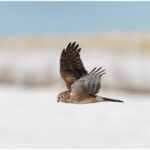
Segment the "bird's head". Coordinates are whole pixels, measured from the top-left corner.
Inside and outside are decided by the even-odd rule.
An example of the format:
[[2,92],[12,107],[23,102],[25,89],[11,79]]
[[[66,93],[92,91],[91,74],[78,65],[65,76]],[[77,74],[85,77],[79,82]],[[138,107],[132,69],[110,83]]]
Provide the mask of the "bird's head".
[[57,102],[62,102],[63,101],[63,97],[61,93],[57,96]]
[[57,97],[57,102],[67,102],[70,97],[69,91],[64,91],[66,92],[61,92]]

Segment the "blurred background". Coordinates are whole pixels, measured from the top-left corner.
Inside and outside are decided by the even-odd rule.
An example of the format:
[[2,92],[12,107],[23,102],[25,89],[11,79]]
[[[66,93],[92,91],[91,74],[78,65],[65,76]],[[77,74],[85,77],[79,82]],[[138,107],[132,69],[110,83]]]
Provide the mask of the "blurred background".
[[[1,2],[0,3],[0,104],[0,147],[5,148],[102,148],[150,148],[150,132],[149,128],[150,124],[150,68],[150,22],[149,18],[150,10],[150,2],[52,2]],[[57,103],[57,95],[65,89],[65,86],[59,75],[59,60],[62,49],[66,47],[68,43],[74,41],[78,42],[82,48],[81,57],[83,62],[88,71],[92,70],[95,66],[99,67],[101,66],[106,69],[106,74],[102,79],[102,88],[98,95],[124,100],[125,104],[107,103],[80,105]]]

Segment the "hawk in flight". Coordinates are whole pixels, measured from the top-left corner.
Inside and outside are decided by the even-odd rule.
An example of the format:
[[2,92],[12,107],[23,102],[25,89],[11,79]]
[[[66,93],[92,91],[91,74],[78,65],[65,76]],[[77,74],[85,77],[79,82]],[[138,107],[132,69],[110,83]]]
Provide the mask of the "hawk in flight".
[[72,42],[74,43],[69,43],[66,49],[63,49],[60,60],[60,72],[61,76],[64,81],[67,88],[67,91],[62,92],[58,95],[57,100],[57,102],[73,103],[77,104],[81,104],[92,103],[108,101],[111,102],[124,102],[120,100],[110,99],[112,98],[107,98],[96,95],[99,91],[101,86],[101,77],[105,74],[105,70],[102,70],[102,67],[98,68],[97,70],[96,66],[92,71],[88,73],[84,67],[80,57],[80,53],[81,49],[78,44],[75,43],[77,42]]

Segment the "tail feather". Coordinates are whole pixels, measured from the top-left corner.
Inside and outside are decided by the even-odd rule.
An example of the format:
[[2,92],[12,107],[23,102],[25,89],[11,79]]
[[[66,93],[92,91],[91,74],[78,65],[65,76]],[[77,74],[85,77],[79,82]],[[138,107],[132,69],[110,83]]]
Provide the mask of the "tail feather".
[[115,102],[119,102],[123,103],[125,101],[113,99],[104,97],[97,96],[97,98],[95,99],[103,101]]

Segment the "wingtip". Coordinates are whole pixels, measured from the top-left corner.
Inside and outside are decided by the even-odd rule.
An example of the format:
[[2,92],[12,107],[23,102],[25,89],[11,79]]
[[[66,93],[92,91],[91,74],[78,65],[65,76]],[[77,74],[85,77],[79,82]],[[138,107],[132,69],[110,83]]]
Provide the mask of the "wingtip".
[[75,40],[71,45],[72,48],[74,48],[76,44]]
[[69,49],[67,48],[72,47],[70,46],[72,45],[70,41],[69,44],[68,44],[66,49]]
[[73,46],[77,45],[75,46],[79,45],[78,46],[80,45],[76,43],[78,42],[74,41],[73,42],[69,42],[67,46],[67,47],[70,46],[68,47]]
[[77,53],[80,53],[81,49],[80,47],[78,50],[77,48]]
[[76,44],[76,41],[72,42]]

